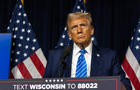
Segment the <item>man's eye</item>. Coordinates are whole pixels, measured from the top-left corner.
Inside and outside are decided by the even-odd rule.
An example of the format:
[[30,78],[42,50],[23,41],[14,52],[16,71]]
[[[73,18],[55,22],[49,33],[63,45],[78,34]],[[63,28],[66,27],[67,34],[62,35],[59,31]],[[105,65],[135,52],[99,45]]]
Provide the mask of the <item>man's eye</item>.
[[85,27],[87,25],[85,24],[80,24],[81,27]]
[[77,28],[77,26],[74,26],[70,29],[74,30],[73,29]]

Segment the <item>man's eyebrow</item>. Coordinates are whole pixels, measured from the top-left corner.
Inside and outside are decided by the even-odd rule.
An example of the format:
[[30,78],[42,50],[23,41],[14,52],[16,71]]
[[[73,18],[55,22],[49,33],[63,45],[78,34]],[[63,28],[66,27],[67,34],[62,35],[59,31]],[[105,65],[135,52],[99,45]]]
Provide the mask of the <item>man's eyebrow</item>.
[[78,25],[74,25],[70,28],[72,29],[78,27]]
[[86,26],[86,24],[85,23],[81,23],[80,26]]

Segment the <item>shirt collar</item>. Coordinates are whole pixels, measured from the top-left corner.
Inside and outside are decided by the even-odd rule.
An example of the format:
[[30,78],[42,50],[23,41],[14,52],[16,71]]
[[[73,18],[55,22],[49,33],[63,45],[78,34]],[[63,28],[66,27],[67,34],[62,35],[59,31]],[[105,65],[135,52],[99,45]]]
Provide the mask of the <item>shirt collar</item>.
[[[74,43],[73,46],[73,55],[77,55],[81,49]],[[92,40],[91,42],[85,49],[87,53],[87,54],[91,55],[92,51]]]

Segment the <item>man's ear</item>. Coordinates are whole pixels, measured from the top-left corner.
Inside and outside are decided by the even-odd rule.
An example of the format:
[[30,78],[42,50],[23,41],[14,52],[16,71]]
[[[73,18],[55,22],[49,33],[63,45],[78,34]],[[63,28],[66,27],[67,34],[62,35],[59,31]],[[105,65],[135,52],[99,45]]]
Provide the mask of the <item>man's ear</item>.
[[72,37],[71,33],[72,32],[68,31],[67,32],[70,38]]

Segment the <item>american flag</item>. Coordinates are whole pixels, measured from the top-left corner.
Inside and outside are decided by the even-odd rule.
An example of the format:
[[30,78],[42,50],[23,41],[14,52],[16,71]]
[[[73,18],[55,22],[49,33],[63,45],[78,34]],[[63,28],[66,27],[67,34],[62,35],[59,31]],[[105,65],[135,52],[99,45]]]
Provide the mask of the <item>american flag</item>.
[[122,63],[122,67],[124,70],[126,74],[126,78],[127,77],[130,79],[132,87],[133,87],[133,90],[140,90],[140,20],[139,18],[139,22],[135,31],[134,35],[131,40],[130,46],[128,46],[128,47],[124,61]]
[[[71,39],[69,37],[67,33],[67,28],[65,27],[63,32],[60,38],[59,39],[59,40],[56,47],[64,46],[69,45],[71,45],[73,43]],[[75,4],[72,12],[87,12],[85,5],[84,0],[76,0],[76,3]],[[97,45],[97,41],[94,35],[93,34],[92,39],[93,43],[96,45]]]
[[27,15],[24,10],[24,9],[20,0],[17,0],[17,4],[16,5],[13,13],[10,22],[9,26],[7,28],[8,32],[12,33],[12,41],[11,58],[11,69],[10,73],[13,79],[14,78],[18,78],[22,79],[27,78],[42,78],[45,70],[46,64],[47,62],[39,45],[36,38],[35,39],[35,34],[32,29],[31,25],[28,20]]

